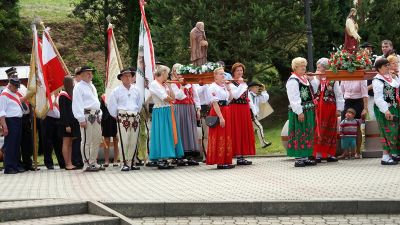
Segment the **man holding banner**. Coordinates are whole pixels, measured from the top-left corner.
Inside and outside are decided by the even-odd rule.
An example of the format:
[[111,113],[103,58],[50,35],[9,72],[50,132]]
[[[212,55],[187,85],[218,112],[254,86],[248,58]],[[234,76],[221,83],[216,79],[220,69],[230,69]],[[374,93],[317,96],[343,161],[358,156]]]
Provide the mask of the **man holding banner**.
[[122,153],[123,164],[120,171],[138,170],[141,168],[140,167],[136,167],[134,158],[137,157],[138,149],[138,145],[140,117],[139,113],[143,104],[143,100],[137,88],[133,83],[136,69],[124,69],[117,76],[118,80],[122,80],[122,84],[115,88],[107,100],[107,107],[111,116],[117,119],[117,123],[120,142],[120,146]]

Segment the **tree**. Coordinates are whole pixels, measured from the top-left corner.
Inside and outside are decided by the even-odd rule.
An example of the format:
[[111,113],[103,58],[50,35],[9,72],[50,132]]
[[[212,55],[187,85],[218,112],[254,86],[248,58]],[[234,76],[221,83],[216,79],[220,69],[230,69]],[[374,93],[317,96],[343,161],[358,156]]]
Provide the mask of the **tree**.
[[287,68],[289,59],[300,54],[306,44],[305,33],[305,27],[303,17],[303,3],[299,1],[279,0],[259,1],[237,0],[233,2],[220,0],[154,0],[149,3],[148,10],[151,14],[151,26],[156,55],[162,61],[170,65],[176,62],[189,63],[189,33],[197,21],[204,21],[209,44],[208,55],[208,61],[224,60],[228,66],[240,61],[246,65],[246,73],[250,79],[263,73],[274,64],[284,64]]
[[22,25],[21,19],[19,15],[19,6],[17,5],[18,1],[16,0],[4,0],[0,2],[0,62],[0,66],[7,66],[19,64],[26,61],[26,55],[21,54],[21,52],[29,52],[24,44],[26,44],[29,37],[29,32],[26,27]]

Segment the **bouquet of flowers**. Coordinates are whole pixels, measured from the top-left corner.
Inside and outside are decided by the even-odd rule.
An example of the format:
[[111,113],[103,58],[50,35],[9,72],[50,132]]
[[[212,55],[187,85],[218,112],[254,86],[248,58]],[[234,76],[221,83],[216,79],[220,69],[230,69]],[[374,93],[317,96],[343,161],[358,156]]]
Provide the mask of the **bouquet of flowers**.
[[369,53],[367,49],[361,49],[356,52],[352,53],[347,51],[347,50],[339,48],[336,52],[332,52],[329,61],[329,70],[331,70],[335,73],[337,73],[339,69],[340,70],[346,70],[349,72],[353,72],[358,69],[360,69],[371,70],[373,65],[369,55]]
[[183,65],[178,68],[177,70],[177,74],[199,74],[213,72],[216,68],[221,67],[219,64],[211,62],[207,62],[207,63],[201,66],[195,66],[191,64],[187,65]]

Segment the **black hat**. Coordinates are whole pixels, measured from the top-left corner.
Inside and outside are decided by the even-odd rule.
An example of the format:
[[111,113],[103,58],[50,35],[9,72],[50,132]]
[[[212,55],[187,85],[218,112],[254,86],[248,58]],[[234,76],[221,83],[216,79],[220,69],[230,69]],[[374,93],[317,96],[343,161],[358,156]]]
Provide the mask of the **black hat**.
[[9,79],[10,78],[14,76],[17,76],[17,69],[14,67],[12,67],[10,68],[5,71]]
[[255,86],[262,86],[262,85],[256,82],[250,82],[246,85],[248,85],[248,88]]
[[79,71],[78,71],[74,74],[78,75],[82,73],[82,72],[89,71],[93,71],[93,72],[97,71],[89,66],[85,65],[86,66],[82,66]]
[[363,48],[372,47],[370,48],[375,47],[373,45],[368,42],[365,42],[359,46]]
[[132,77],[135,76],[136,70],[134,67],[130,67],[132,68],[128,68],[121,70],[120,74],[117,75],[117,79],[120,80],[121,80],[121,76],[124,74],[131,74]]

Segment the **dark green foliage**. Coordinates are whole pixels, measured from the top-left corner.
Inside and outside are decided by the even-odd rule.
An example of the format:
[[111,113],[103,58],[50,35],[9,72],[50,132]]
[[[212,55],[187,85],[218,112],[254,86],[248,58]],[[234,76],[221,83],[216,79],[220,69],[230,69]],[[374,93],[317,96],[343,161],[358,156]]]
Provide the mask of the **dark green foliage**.
[[27,38],[30,38],[28,28],[22,25],[20,16],[19,15],[19,8],[17,4],[19,2],[16,0],[2,0],[0,3],[0,66],[18,65],[23,62],[27,60],[26,55],[21,54],[21,51],[26,52],[30,52],[24,44],[26,44]]
[[[100,73],[96,70],[93,74],[92,84],[96,87],[97,91],[99,97],[103,95],[105,91],[105,88],[104,81],[103,77],[105,77],[105,75],[99,74]],[[94,69],[96,69],[95,65],[91,62],[87,64],[87,65]]]

